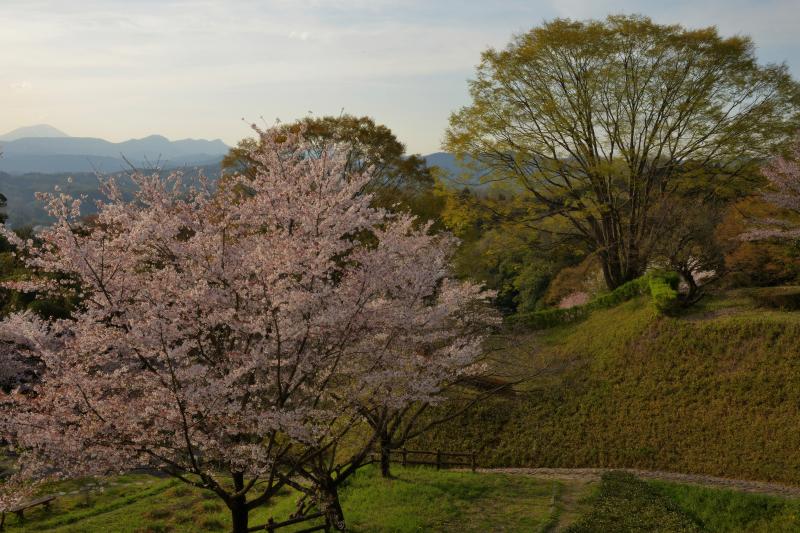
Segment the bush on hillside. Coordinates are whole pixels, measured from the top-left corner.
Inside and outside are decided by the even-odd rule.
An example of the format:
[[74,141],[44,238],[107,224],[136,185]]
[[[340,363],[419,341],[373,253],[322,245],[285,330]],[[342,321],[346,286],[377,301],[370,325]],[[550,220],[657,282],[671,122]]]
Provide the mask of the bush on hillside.
[[671,272],[652,272],[622,285],[610,292],[599,296],[585,304],[566,308],[555,308],[527,313],[521,313],[510,317],[508,322],[513,326],[522,326],[536,330],[549,328],[583,319],[591,312],[595,310],[613,307],[638,296],[649,293],[657,310],[661,313],[670,313],[678,308],[679,302],[677,289],[680,279],[677,273]]
[[677,309],[679,302],[678,286],[680,281],[678,274],[673,272],[668,272],[650,275],[648,279],[648,284],[653,303],[657,311],[662,314],[668,314]]

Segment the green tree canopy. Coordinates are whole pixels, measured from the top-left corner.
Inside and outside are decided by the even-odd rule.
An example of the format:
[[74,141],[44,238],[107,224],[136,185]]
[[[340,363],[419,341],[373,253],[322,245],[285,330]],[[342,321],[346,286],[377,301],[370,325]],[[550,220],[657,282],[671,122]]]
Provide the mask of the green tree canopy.
[[800,86],[792,80],[785,65],[758,65],[752,41],[745,37],[720,38],[715,28],[689,30],[677,25],[663,26],[641,16],[612,16],[602,21],[554,20],[514,38],[506,49],[484,51],[475,79],[470,82],[471,104],[452,114],[444,148],[485,168],[490,179],[512,179],[529,199],[527,220],[538,221],[559,218],[600,258],[606,282],[611,289],[641,274],[660,237],[661,216],[653,216],[665,198],[681,188],[713,189],[723,187],[752,170],[754,163],[766,157],[796,129],[800,115]]
[[[305,138],[318,147],[335,145],[345,146],[347,151],[346,173],[359,173],[370,169],[374,177],[364,190],[374,195],[376,205],[389,208],[399,208],[413,213],[425,219],[436,219],[441,208],[433,191],[435,180],[431,169],[420,155],[406,155],[406,148],[388,127],[376,123],[372,118],[344,114],[340,116],[308,117],[284,126],[289,129],[303,128]],[[255,174],[255,162],[248,156],[257,145],[256,139],[249,138],[241,141],[223,160],[223,170]]]

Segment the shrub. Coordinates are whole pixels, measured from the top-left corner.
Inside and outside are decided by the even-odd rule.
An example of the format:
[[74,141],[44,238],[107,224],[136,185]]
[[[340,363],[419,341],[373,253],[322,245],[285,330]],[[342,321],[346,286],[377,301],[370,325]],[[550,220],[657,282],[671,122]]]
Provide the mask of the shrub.
[[652,296],[657,309],[661,312],[669,312],[677,306],[679,276],[675,273],[669,272],[653,272],[628,282],[607,293],[601,295],[582,305],[566,308],[558,308],[518,314],[508,318],[508,323],[513,326],[521,326],[535,330],[548,328],[580,320],[586,317],[591,311],[613,307],[631,299],[649,292]]
[[667,314],[675,310],[678,304],[678,294],[677,290],[679,282],[679,276],[675,273],[660,273],[652,274],[649,278],[648,284],[653,303],[657,311],[663,314]]

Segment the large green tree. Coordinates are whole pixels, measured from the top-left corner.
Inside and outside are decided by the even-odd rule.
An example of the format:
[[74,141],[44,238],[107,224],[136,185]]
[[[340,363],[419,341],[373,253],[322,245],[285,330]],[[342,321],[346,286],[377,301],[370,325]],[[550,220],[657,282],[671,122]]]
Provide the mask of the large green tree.
[[785,65],[758,65],[752,41],[745,37],[720,38],[715,28],[691,30],[678,26],[663,26],[641,16],[612,16],[602,21],[555,20],[515,37],[505,50],[487,49],[470,84],[472,103],[452,114],[444,148],[482,167],[490,179],[512,179],[529,200],[527,217],[529,221],[567,220],[571,232],[599,257],[607,284],[611,289],[641,274],[661,237],[663,201],[691,182],[693,187],[712,189],[726,186],[753,169],[753,162],[762,160],[797,127],[800,107],[800,86],[792,80]]
[[[405,146],[386,125],[377,124],[371,117],[343,114],[339,116],[309,117],[282,126],[290,130],[302,128],[306,139],[314,146],[320,148],[333,145],[347,146],[345,171],[349,174],[359,174],[369,170],[373,177],[365,188],[365,192],[372,193],[376,206],[407,211],[427,220],[438,220],[442,202],[433,193],[435,181],[432,169],[428,167],[424,158],[417,154],[407,155]],[[241,141],[223,160],[223,169],[250,174],[257,172],[257,164],[248,156],[257,145],[257,139],[248,138]]]

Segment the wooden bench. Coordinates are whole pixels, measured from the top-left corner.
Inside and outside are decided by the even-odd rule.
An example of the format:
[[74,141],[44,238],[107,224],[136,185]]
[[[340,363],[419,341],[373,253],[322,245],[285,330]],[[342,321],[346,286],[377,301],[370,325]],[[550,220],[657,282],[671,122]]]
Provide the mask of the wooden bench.
[[42,505],[48,510],[51,502],[56,499],[57,495],[47,495],[34,500],[18,505],[0,513],[0,530],[2,530],[4,526],[6,512],[10,512],[16,514],[20,522],[24,520],[24,511],[37,506]]

